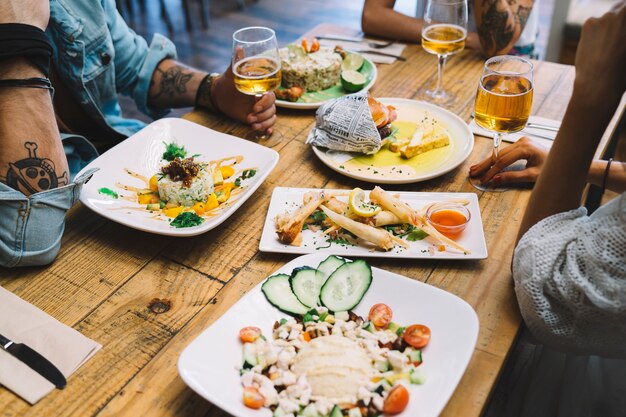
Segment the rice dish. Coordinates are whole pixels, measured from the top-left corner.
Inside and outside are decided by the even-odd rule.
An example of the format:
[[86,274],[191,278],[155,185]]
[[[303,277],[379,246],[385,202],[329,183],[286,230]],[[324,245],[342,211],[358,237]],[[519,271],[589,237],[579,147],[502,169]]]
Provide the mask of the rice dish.
[[339,81],[341,70],[342,59],[340,55],[332,50],[327,48],[323,48],[318,51],[302,55],[291,53],[287,48],[280,51],[281,59],[282,85],[286,88],[297,86],[309,91],[319,91],[336,85]]
[[191,179],[190,185],[186,186],[183,181],[173,181],[169,175],[162,175],[158,180],[158,190],[160,199],[170,204],[175,204],[189,207],[193,206],[197,201],[205,202],[214,190],[214,186],[211,172],[209,172],[207,165],[201,165],[197,175]]

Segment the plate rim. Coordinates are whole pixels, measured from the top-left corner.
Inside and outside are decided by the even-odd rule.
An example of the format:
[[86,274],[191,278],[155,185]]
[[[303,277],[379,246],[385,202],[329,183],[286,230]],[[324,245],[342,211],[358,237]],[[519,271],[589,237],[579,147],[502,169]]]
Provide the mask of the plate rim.
[[[269,152],[270,159],[268,159],[269,169],[262,173],[254,183],[249,186],[249,192],[242,195],[242,197],[231,206],[232,210],[227,210],[220,216],[215,217],[220,220],[215,223],[209,223],[205,226],[200,225],[198,228],[175,229],[162,231],[158,231],[135,223],[122,221],[114,216],[106,210],[101,210],[93,205],[89,199],[85,194],[85,187],[82,188],[79,198],[80,202],[96,214],[116,223],[132,229],[148,233],[165,236],[180,237],[191,237],[203,234],[219,226],[237,211],[256,191],[263,183],[279,162],[280,156],[274,149],[264,147],[253,142],[245,141],[248,143],[254,146],[263,148]],[[100,157],[122,146],[127,140],[140,140],[135,137],[142,131],[158,124],[171,123],[186,125],[195,125],[194,128],[199,127],[239,140],[246,141],[244,139],[215,130],[185,119],[172,117],[166,117],[154,121],[148,124],[139,131],[123,140],[100,155],[77,173],[77,177],[92,168],[99,168],[93,175],[97,175],[101,168],[95,165]]]
[[487,259],[489,256],[489,251],[486,240],[480,207],[480,202],[477,194],[470,192],[443,192],[421,191],[408,191],[386,190],[391,193],[407,194],[462,194],[472,196],[469,198],[475,198],[476,204],[478,208],[477,213],[472,213],[472,218],[477,218],[480,223],[482,232],[482,237],[480,242],[484,251],[484,256],[467,255],[454,257],[436,255],[422,256],[415,256],[409,253],[401,253],[394,256],[385,256],[386,252],[374,251],[369,251],[357,254],[343,253],[337,251],[330,248],[316,249],[312,252],[299,252],[285,251],[278,247],[268,246],[265,245],[266,226],[273,220],[270,217],[270,211],[276,194],[282,192],[292,190],[301,190],[303,194],[309,191],[345,191],[349,189],[304,188],[298,187],[288,187],[276,186],[273,190],[267,210],[265,220],[259,241],[259,251],[269,253],[278,253],[290,255],[304,256],[315,253],[326,253],[346,257],[359,257],[368,258],[391,259],[434,260],[459,261],[474,261]]
[[458,121],[461,125],[465,126],[464,130],[466,130],[468,141],[465,151],[456,163],[451,164],[450,166],[440,169],[432,173],[413,178],[405,179],[401,178],[395,179],[373,178],[348,172],[339,168],[325,153],[321,148],[313,145],[311,146],[315,154],[321,162],[332,170],[345,176],[362,181],[370,183],[389,184],[411,184],[430,180],[442,176],[455,169],[467,160],[473,150],[475,143],[474,135],[468,125],[456,114],[449,110],[425,101],[403,98],[383,97],[376,99],[384,103],[391,101],[389,100],[413,103],[418,103],[427,107],[434,108],[438,111],[443,111]]
[[[290,102],[285,100],[281,100],[277,98],[275,101],[276,106],[282,108],[304,110],[311,110],[319,108],[323,104],[333,99],[328,99],[323,101],[311,103],[304,103]],[[372,67],[372,74],[371,81],[368,83],[360,90],[356,93],[363,93],[368,91],[372,88],[378,77],[378,70],[375,63],[368,58],[361,54],[365,60],[369,62]],[[344,95],[355,94],[353,93],[348,93]]]
[[[207,391],[197,386],[185,366],[185,362],[190,354],[190,347],[195,344],[202,335],[212,327],[237,305],[245,302],[256,293],[261,293],[260,288],[267,278],[282,271],[292,269],[299,265],[308,265],[310,259],[317,259],[329,254],[320,251],[318,252],[299,256],[282,265],[249,290],[222,314],[200,332],[189,342],[178,356],[177,367],[179,375],[185,384],[205,400],[234,416],[240,416],[237,409],[229,403],[220,399],[218,395],[212,395]],[[433,285],[385,269],[372,266],[372,275],[376,272],[392,275],[394,278],[411,281],[413,285],[430,287],[430,289],[447,297],[458,300],[463,307],[470,312],[469,319],[476,327],[470,344],[471,346],[464,358],[464,365],[454,381],[454,387],[450,392],[434,415],[439,415],[456,391],[461,380],[465,374],[475,352],[480,332],[480,320],[476,311],[466,300],[450,292]],[[262,408],[263,415],[271,416],[270,412],[264,413],[270,409]],[[358,259],[357,256],[350,259]]]

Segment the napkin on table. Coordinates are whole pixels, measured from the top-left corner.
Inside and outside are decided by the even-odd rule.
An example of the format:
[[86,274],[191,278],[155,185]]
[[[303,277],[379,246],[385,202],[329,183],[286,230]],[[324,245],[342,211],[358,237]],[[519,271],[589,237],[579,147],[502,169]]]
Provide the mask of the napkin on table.
[[[100,349],[101,345],[79,333],[75,330],[61,323],[47,314],[8,291],[0,286],[0,333],[16,343],[24,343],[47,359],[58,368],[63,375],[67,378],[96,353]],[[0,349],[0,385],[4,386],[33,405],[53,390],[55,386],[25,364],[4,350]]]
[[[519,132],[509,134],[504,136],[503,141],[514,143],[522,137],[526,136],[540,143],[545,147],[550,148],[557,133],[549,130],[527,127],[525,129]],[[491,138],[493,138],[493,133],[477,125],[473,118],[469,124],[469,126],[472,132],[476,135]],[[529,123],[536,123],[556,127],[560,127],[561,122],[537,116],[530,116]]]
[[[380,43],[385,41],[373,40],[364,38],[362,42],[352,42],[337,40],[332,40],[320,39],[319,41],[322,46],[333,48],[336,46],[340,46],[347,50],[354,50],[365,51],[369,50],[374,51],[401,56],[406,46],[405,44],[395,42],[388,47],[375,49],[368,46],[368,42],[372,41]],[[360,53],[374,63],[388,64],[395,63],[396,58],[373,54]]]

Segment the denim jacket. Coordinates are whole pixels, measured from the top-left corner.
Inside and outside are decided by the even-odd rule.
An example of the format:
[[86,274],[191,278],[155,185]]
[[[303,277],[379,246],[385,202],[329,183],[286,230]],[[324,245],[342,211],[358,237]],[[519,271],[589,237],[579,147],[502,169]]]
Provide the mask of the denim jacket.
[[128,27],[118,12],[114,0],[50,0],[50,21],[46,32],[53,45],[53,61],[59,73],[69,88],[76,93],[75,97],[94,121],[104,127],[109,127],[126,136],[131,136],[146,125],[141,121],[123,118],[117,94],[132,96],[139,110],[154,118],[160,118],[170,111],[148,107],[148,92],[152,75],[159,62],[167,58],[176,58],[176,50],[174,44],[164,36],[155,34],[150,45],[141,37]]
[[[166,58],[176,58],[176,51],[172,41],[156,33],[150,45],[127,26],[116,9],[114,0],[50,0],[50,21],[46,32],[53,45],[53,61],[60,76],[95,123],[105,129],[109,128],[128,137],[145,126],[140,120],[123,119],[117,94],[124,94],[132,97],[140,110],[155,118],[165,115],[169,110],[149,108],[148,103],[148,92],[152,75],[159,62]],[[65,212],[77,201],[83,184],[93,172],[89,172],[66,186],[27,196],[0,182],[0,266],[9,267],[47,264],[53,261],[59,251],[64,227]],[[76,173],[97,156],[95,148],[82,137],[74,135],[62,135],[63,144],[67,155],[72,179]]]

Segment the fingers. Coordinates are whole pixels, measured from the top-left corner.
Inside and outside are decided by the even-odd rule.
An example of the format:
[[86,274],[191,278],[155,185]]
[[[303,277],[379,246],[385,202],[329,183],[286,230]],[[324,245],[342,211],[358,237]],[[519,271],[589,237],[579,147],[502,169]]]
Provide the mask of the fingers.
[[273,92],[269,92],[269,93],[263,95],[254,105],[252,109],[252,113],[259,113],[269,108],[274,106],[275,100],[275,96]]
[[505,168],[511,165],[521,159],[526,159],[526,158],[521,147],[516,147],[507,153],[502,152],[499,157],[497,161],[493,164],[481,178],[480,181],[483,183],[489,182],[495,175],[499,173]]
[[253,123],[251,126],[252,129],[258,131],[264,131],[268,130],[272,127],[273,127],[276,122],[276,114],[271,117],[261,122]]
[[[491,168],[493,163],[492,157],[491,155],[479,163],[474,165],[470,167],[470,177],[476,177],[484,173]],[[523,144],[525,138],[521,138],[521,139],[514,143],[500,150],[499,154],[500,158],[501,158],[511,152],[512,152]]]
[[498,183],[535,183],[539,175],[540,170],[536,167],[532,167],[519,171],[510,171],[502,172],[498,174],[493,177],[493,182]]

